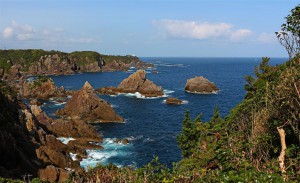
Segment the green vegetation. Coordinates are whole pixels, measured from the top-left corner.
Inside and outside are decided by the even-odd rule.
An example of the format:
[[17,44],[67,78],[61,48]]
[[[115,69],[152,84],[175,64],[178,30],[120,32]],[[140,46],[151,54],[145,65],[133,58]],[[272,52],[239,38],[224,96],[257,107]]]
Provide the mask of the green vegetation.
[[128,64],[134,60],[138,60],[138,57],[128,56],[121,56],[103,55],[93,51],[77,51],[70,53],[66,53],[58,51],[50,50],[52,51],[47,51],[40,49],[30,49],[26,50],[0,50],[0,69],[3,68],[6,74],[12,65],[19,64],[21,67],[21,71],[25,72],[29,70],[30,66],[34,65],[38,65],[38,63],[43,56],[43,60],[44,59],[49,56],[58,55],[58,62],[67,62],[72,61],[72,63],[76,63],[77,65],[82,66],[95,62],[99,62],[103,60],[107,64],[108,64],[114,61],[122,62]]
[[63,52],[55,51],[46,51],[39,49],[30,49],[26,50],[0,50],[0,56],[1,54],[0,61],[0,68],[4,68],[6,72],[13,64],[19,64],[23,67],[25,71],[28,70],[29,66],[36,62],[38,62],[41,57],[46,55],[50,55],[57,54],[61,55],[65,54]]
[[183,158],[180,162],[174,163],[172,169],[160,164],[157,157],[142,168],[134,169],[128,167],[118,168],[112,165],[106,166],[99,166],[91,170],[83,177],[95,180],[104,180],[108,182],[230,182],[300,182],[300,57],[298,57],[300,40],[300,28],[299,24],[300,16],[300,8],[298,5],[287,18],[286,16],[287,24],[283,24],[282,29],[289,37],[282,38],[277,34],[279,41],[286,38],[293,42],[287,42],[295,44],[291,47],[284,44],[283,45],[289,52],[290,60],[283,64],[276,66],[269,66],[270,58],[263,57],[260,65],[254,69],[255,77],[250,76],[244,77],[247,83],[245,86],[247,93],[243,101],[238,105],[223,119],[219,116],[218,107],[215,108],[214,114],[210,121],[206,122],[201,122],[201,114],[194,120],[190,119],[189,112],[186,112],[183,122],[182,132],[178,135],[177,139],[182,152]]

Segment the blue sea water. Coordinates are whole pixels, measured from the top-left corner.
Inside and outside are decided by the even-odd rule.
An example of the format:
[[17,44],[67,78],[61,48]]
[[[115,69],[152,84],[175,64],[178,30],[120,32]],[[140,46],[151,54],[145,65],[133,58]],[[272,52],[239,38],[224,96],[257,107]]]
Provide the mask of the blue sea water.
[[[89,157],[81,162],[82,167],[94,166],[98,163],[106,164],[112,163],[118,166],[132,166],[139,167],[144,165],[153,159],[153,157],[158,156],[161,162],[165,163],[169,166],[173,163],[181,159],[181,155],[180,150],[176,141],[176,137],[180,132],[185,111],[189,110],[192,119],[201,113],[203,121],[209,120],[213,113],[214,108],[218,105],[220,114],[224,117],[228,114],[231,109],[241,102],[245,94],[244,87],[245,83],[244,76],[249,75],[253,75],[255,66],[259,65],[261,58],[140,58],[144,61],[153,63],[156,67],[147,69],[147,77],[155,83],[164,88],[166,96],[175,97],[186,101],[185,104],[178,106],[167,105],[164,103],[165,97],[149,99],[138,98],[133,95],[126,95],[112,96],[100,95],[100,97],[111,103],[117,113],[126,119],[126,123],[109,123],[97,124],[93,126],[104,136],[104,150],[92,150],[88,151]],[[67,89],[77,90],[81,88],[85,81],[89,81],[94,88],[98,88],[108,86],[117,86],[123,79],[127,77],[137,69],[132,68],[126,72],[117,72],[87,73],[65,76],[51,76],[57,86],[63,86]],[[203,76],[214,82],[221,91],[217,94],[192,94],[184,92],[184,88],[186,80],[196,76]],[[64,104],[59,104],[53,101],[47,103],[43,108],[50,116],[54,117],[54,113],[57,109],[62,108]],[[127,145],[119,144],[113,142],[113,138],[127,138],[131,142]],[[282,63],[288,59],[282,58],[274,58],[270,62],[271,66]],[[153,71],[159,71],[155,74]]]

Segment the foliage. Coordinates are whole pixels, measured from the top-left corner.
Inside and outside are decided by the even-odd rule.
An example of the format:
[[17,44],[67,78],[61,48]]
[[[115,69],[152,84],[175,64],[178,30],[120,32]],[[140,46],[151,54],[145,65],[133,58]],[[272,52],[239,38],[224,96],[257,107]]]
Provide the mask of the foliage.
[[285,16],[286,22],[287,23],[282,24],[281,27],[281,31],[279,32],[275,32],[280,43],[280,44],[284,46],[287,51],[290,58],[291,59],[295,57],[300,51],[300,5],[299,5],[295,7],[295,8],[291,10],[291,14],[286,17]]

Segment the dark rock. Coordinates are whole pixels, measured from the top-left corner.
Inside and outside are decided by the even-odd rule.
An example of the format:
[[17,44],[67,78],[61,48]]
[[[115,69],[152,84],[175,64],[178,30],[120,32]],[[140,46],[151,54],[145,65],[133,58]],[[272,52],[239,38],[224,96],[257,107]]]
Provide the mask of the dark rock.
[[122,143],[122,144],[126,145],[130,142],[129,141],[127,138],[121,139],[117,139],[119,138],[115,139],[114,138],[114,143]]
[[166,104],[174,105],[178,105],[183,104],[183,101],[177,98],[167,98],[166,100]]
[[215,93],[219,91],[219,90],[215,85],[215,84],[211,82],[207,79],[201,76],[199,77],[192,78],[187,80],[185,87],[185,91],[192,93],[207,94]]

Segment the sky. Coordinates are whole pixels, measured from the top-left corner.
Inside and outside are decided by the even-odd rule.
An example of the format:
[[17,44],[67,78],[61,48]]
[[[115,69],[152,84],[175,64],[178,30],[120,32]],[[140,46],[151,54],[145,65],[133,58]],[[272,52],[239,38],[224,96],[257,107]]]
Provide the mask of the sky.
[[78,51],[96,51],[103,54],[120,55],[135,55],[141,57],[262,57],[288,57],[286,51],[278,42],[275,35],[285,21],[285,17],[290,14],[290,10],[299,4],[298,0],[0,0],[0,49],[33,49],[56,50],[67,52]]

